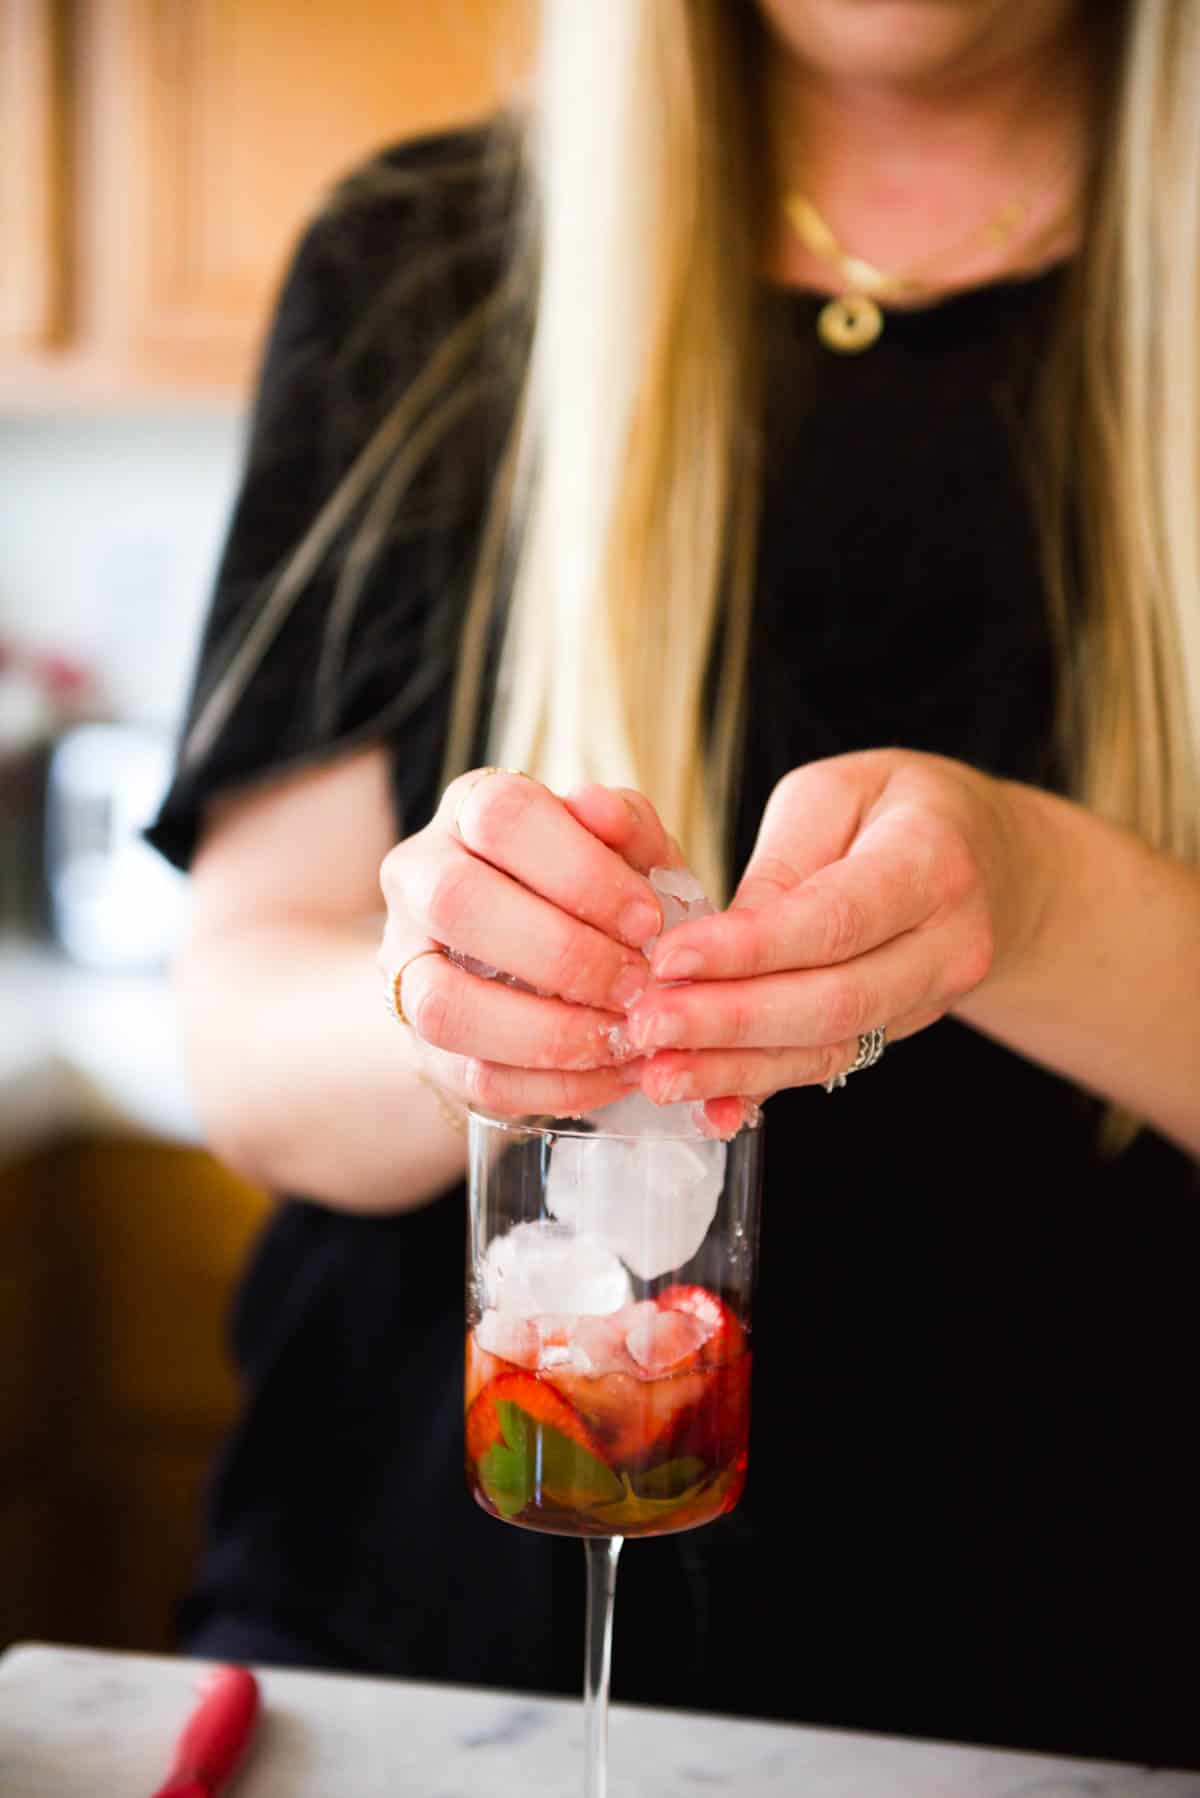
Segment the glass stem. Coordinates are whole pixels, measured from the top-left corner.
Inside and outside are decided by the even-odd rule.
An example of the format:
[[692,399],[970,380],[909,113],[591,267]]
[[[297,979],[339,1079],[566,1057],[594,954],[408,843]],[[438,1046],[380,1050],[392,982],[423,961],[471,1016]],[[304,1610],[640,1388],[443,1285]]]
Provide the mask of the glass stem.
[[607,1798],[607,1720],[614,1598],[618,1560],[623,1537],[585,1537],[584,1544],[587,1571],[584,1706],[585,1736],[585,1798]]

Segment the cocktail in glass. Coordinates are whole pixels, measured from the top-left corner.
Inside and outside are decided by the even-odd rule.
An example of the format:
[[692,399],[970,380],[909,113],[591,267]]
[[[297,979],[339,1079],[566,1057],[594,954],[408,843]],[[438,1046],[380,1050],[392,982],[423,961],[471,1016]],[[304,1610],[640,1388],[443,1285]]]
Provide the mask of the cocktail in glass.
[[587,1631],[585,1648],[586,1798],[605,1798],[607,1698],[616,1565],[623,1539],[697,1528],[736,1506],[746,1479],[752,1354],[751,1331],[763,1131],[758,1121],[725,1144],[700,1137],[681,1106],[663,1112],[664,1136],[626,1135],[566,1119],[514,1122],[471,1113],[465,1420],[467,1481],[475,1500],[495,1517],[524,1528],[584,1538],[587,1559]]

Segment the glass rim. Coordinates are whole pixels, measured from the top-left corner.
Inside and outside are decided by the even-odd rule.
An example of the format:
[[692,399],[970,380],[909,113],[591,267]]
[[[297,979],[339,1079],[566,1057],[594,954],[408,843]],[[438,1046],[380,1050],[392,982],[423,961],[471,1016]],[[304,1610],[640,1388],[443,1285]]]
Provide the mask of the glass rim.
[[581,1127],[581,1119],[568,1117],[560,1119],[519,1117],[507,1118],[473,1105],[467,1105],[468,1119],[511,1134],[545,1139],[601,1140],[612,1142],[722,1142],[726,1147],[761,1134],[763,1127],[763,1115],[760,1108],[758,1117],[742,1125],[732,1137],[724,1138],[677,1132],[652,1135]]

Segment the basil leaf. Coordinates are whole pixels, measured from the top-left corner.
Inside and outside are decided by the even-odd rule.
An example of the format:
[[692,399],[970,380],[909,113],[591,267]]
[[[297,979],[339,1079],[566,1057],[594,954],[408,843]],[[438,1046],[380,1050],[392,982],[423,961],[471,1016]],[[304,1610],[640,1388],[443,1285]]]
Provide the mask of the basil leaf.
[[614,1502],[620,1499],[623,1488],[617,1475],[603,1462],[562,1433],[547,1425],[537,1425],[540,1449],[540,1484],[547,1494],[558,1502],[575,1508]]
[[708,1491],[715,1509],[733,1479],[732,1472],[728,1470],[711,1480],[700,1480],[680,1494],[668,1498],[640,1497],[626,1478],[624,1485],[624,1495],[618,1504],[601,1506],[594,1515],[615,1533],[638,1526],[668,1521],[702,1493]]
[[700,1481],[705,1471],[705,1463],[697,1457],[685,1457],[659,1464],[637,1479],[634,1490],[637,1495],[655,1499],[679,1499]]
[[497,1403],[496,1409],[503,1437],[508,1448],[522,1455],[526,1452],[528,1441],[528,1426],[532,1421],[527,1413],[512,1401],[502,1400]]
[[[624,1491],[620,1480],[606,1464],[562,1432],[534,1417],[513,1401],[500,1401],[496,1407],[504,1442],[489,1449],[480,1462],[480,1476],[488,1496],[504,1516],[512,1516],[542,1494],[566,1508],[582,1508],[619,1501]],[[494,1493],[488,1479],[496,1484]]]
[[479,1476],[484,1492],[496,1510],[507,1519],[515,1517],[526,1507],[532,1495],[528,1462],[524,1454],[496,1442],[487,1450],[478,1463]]

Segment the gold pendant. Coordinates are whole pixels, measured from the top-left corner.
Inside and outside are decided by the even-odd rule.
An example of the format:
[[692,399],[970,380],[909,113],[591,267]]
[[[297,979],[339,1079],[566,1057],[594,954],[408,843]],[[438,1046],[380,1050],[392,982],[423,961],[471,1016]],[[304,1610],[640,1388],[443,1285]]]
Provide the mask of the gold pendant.
[[859,293],[847,293],[830,300],[820,311],[817,327],[820,340],[831,350],[845,354],[859,353],[870,347],[881,334],[884,321],[881,309],[869,296]]

